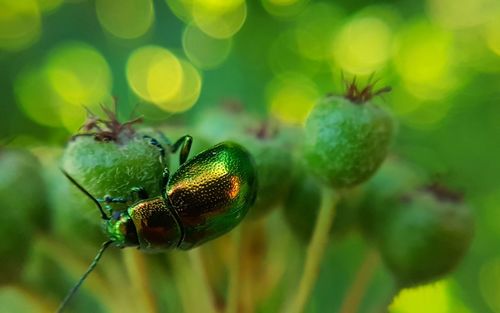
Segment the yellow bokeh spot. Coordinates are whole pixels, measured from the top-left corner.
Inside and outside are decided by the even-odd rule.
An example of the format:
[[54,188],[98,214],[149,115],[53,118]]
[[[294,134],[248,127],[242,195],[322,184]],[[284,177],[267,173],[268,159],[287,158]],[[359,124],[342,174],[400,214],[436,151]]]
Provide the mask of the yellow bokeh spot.
[[411,23],[398,34],[397,43],[396,54],[394,59],[397,69],[404,81],[408,90],[417,97],[424,98],[436,99],[442,97],[456,86],[458,77],[452,73],[453,38],[451,34],[424,21],[418,21]]
[[355,75],[366,75],[380,69],[387,61],[391,55],[392,36],[392,32],[388,25],[380,19],[375,17],[362,17],[353,20],[344,26],[336,38],[332,47],[332,54],[336,64],[348,73]]
[[275,16],[282,17],[289,17],[294,16],[303,11],[306,7],[310,0],[261,0],[263,6],[267,12]]
[[19,73],[14,83],[14,92],[18,103],[26,115],[34,121],[42,125],[56,127],[62,125],[58,115],[53,113],[58,111],[60,101],[56,94],[54,93],[44,72],[39,70],[31,69],[29,70],[25,70]]
[[435,22],[446,28],[453,29],[459,29],[479,25],[492,18],[490,16],[500,9],[500,2],[497,0],[462,0],[458,1],[454,0],[428,0],[428,12]]
[[391,99],[390,103],[392,111],[398,116],[398,120],[407,126],[420,130],[425,129],[425,130],[435,128],[446,117],[452,106],[452,102],[441,99],[424,99],[415,96],[402,86],[393,86],[395,87],[389,96]]
[[485,301],[489,305],[493,312],[500,313],[500,297],[498,296],[498,292],[500,289],[500,258],[497,257],[496,259],[493,259],[482,266],[479,277],[479,281],[481,293]]
[[145,34],[150,28],[154,20],[154,10],[152,0],[122,0],[118,1],[112,0],[96,0],[96,9],[98,20],[104,29],[116,37],[127,39],[131,39],[139,37]]
[[410,289],[404,289],[398,294],[389,308],[389,313],[420,313],[424,312],[429,313],[450,313],[450,302],[447,282],[441,281],[436,283]]
[[202,84],[202,80],[201,76],[197,70],[188,62],[184,60],[180,60],[183,72],[183,78],[180,90],[176,95],[176,96],[168,101],[162,102],[157,104],[160,108],[166,111],[171,112],[181,112],[185,111],[189,109],[195,104],[198,99],[200,95]]
[[227,0],[223,1],[217,0],[193,0],[194,6],[202,7],[202,9],[213,14],[224,14],[228,12],[233,11],[242,5],[246,1],[242,0]]
[[46,71],[51,85],[54,91],[65,101],[70,104],[79,105],[88,105],[100,102],[108,97],[111,85],[111,73],[108,64],[102,55],[93,47],[81,42],[70,42],[57,47],[49,54],[46,65]]
[[183,79],[183,70],[180,62],[176,56],[167,49],[157,46],[145,46],[134,51],[130,56],[127,63],[126,74],[129,84],[134,92],[143,99],[157,104],[167,102],[177,96],[181,88]]
[[0,49],[11,51],[16,51],[27,47],[34,43],[39,38],[41,31],[41,21],[40,10],[36,1],[34,0],[2,0],[0,3]]
[[231,38],[227,39],[216,39],[209,36],[202,32],[195,25],[188,25],[183,33],[182,42],[184,50],[190,61],[194,63],[197,67],[205,69],[211,69],[216,67],[222,63],[228,56],[232,46],[232,42]]
[[496,15],[498,15],[497,16],[487,23],[484,27],[484,35],[488,46],[491,51],[500,56],[500,9]]
[[197,0],[166,0],[166,2],[173,14],[186,23],[189,23],[192,19],[192,14],[194,3]]
[[60,7],[63,4],[64,0],[37,0],[40,10],[44,12],[50,12],[54,11]]
[[[45,126],[54,127],[64,127],[71,132],[76,132],[82,124],[86,117],[86,112],[82,104],[77,106],[64,100],[58,92],[52,86],[50,77],[44,68],[38,68],[24,70],[19,73],[14,82],[14,92],[17,102],[26,115],[35,122]],[[100,103],[86,103],[85,106],[95,111],[99,104]]]
[[231,37],[239,31],[243,25],[247,15],[247,9],[246,2],[242,0],[221,1],[211,0],[195,0],[191,13],[193,18],[193,21],[201,31],[214,38],[223,39]]
[[278,119],[286,123],[293,124],[300,124],[304,122],[309,112],[319,98],[319,93],[315,84],[307,78],[298,74],[292,73],[286,73],[272,80],[268,87],[267,96],[271,114]]
[[321,60],[326,59],[330,52],[330,44],[333,34],[337,27],[342,17],[338,11],[333,5],[323,2],[310,4],[307,9],[300,15],[297,22],[297,26],[295,30],[295,40],[296,40],[299,53],[307,58],[315,60]]

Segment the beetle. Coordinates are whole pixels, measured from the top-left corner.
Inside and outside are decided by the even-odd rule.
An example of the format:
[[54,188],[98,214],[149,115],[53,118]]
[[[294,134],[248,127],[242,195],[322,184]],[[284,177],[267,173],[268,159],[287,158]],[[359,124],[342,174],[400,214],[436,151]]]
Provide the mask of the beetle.
[[[160,196],[150,197],[142,187],[132,188],[130,198],[114,198],[107,196],[102,199],[96,199],[63,169],[63,174],[81,191],[94,201],[99,209],[103,220],[105,231],[109,239],[104,243],[87,270],[66,296],[57,312],[62,312],[70,299],[97,264],[105,250],[112,245],[119,248],[136,247],[141,250],[155,252],[171,249],[188,250],[224,234],[239,224],[255,201],[257,186],[256,171],[253,159],[249,152],[239,144],[229,141],[220,143],[198,154],[191,159],[187,160],[192,140],[190,136],[186,135],[173,144],[171,151],[175,152],[180,147],[179,161],[180,166],[172,176],[166,166],[160,178]],[[112,212],[108,216],[100,203],[133,202],[126,210]],[[161,147],[157,141],[153,139],[153,144]]]

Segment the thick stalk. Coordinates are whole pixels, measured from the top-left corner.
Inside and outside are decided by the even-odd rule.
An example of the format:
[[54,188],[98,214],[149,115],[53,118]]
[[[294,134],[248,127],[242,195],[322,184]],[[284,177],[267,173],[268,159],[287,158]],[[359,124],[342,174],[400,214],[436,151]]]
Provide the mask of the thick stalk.
[[345,297],[340,310],[340,313],[354,313],[358,311],[361,302],[369,284],[373,277],[373,275],[379,263],[379,256],[377,252],[374,248],[369,248],[371,249],[367,252],[363,262],[359,268],[354,280],[349,289]]
[[207,274],[203,265],[202,255],[199,247],[189,251],[188,254],[191,261],[192,270],[193,274],[192,278],[196,280],[196,296],[197,300],[201,305],[204,310],[199,312],[213,313],[217,313],[213,297],[212,291]]
[[227,297],[227,302],[225,310],[226,313],[237,313],[238,311],[240,295],[240,274],[241,252],[242,248],[241,246],[242,228],[242,224],[232,232],[231,236],[232,244],[231,257],[229,269],[229,283]]
[[150,284],[148,272],[146,268],[144,255],[139,251],[135,249],[125,249],[123,253],[124,260],[130,281],[130,285],[134,290],[133,295],[137,302],[138,308],[141,312],[148,312],[153,313],[158,311],[150,288],[151,284]]
[[303,312],[316,281],[319,273],[321,261],[327,246],[330,230],[335,216],[337,197],[335,191],[327,187],[323,187],[322,194],[322,201],[319,214],[318,214],[312,238],[308,246],[302,275],[297,289],[290,300],[286,312],[291,313],[299,313]]

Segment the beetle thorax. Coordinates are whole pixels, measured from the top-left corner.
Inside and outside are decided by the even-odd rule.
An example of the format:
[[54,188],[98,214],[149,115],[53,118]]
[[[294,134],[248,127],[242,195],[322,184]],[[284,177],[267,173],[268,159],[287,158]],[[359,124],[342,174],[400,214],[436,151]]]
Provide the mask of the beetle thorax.
[[106,232],[108,236],[114,243],[117,247],[137,246],[139,245],[136,228],[130,216],[126,210],[124,211],[118,211],[114,212],[110,219],[106,221]]

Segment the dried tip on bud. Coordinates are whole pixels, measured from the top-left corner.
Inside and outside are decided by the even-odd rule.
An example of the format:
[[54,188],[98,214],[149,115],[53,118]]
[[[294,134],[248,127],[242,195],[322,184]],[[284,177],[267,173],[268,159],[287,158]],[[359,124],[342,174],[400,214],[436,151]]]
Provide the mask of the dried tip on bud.
[[240,101],[236,99],[228,99],[224,101],[223,100],[222,105],[223,109],[230,113],[235,114],[239,114],[244,112],[244,104]]
[[388,86],[381,88],[377,90],[374,90],[374,86],[378,82],[376,81],[372,83],[370,78],[367,84],[363,89],[359,88],[356,80],[355,76],[350,83],[346,79],[344,82],[346,89],[344,96],[347,100],[348,99],[354,103],[359,104],[365,103],[374,97],[391,91],[392,88]]
[[73,135],[72,139],[82,136],[93,136],[96,141],[110,141],[119,142],[124,138],[133,138],[135,131],[132,125],[143,122],[143,118],[141,117],[136,118],[123,123],[118,121],[116,111],[116,98],[115,101],[115,111],[111,110],[102,105],[101,108],[106,115],[107,119],[100,118],[88,109],[85,107],[87,114],[87,119],[79,130],[84,132]]
[[446,186],[438,182],[434,182],[424,187],[423,186],[423,190],[430,193],[437,199],[442,202],[461,203],[464,197],[463,193],[458,191],[452,190]]
[[265,120],[260,123],[257,127],[252,127],[248,128],[247,132],[251,135],[260,140],[272,139],[273,138],[277,135],[279,130],[276,124],[269,120]]

